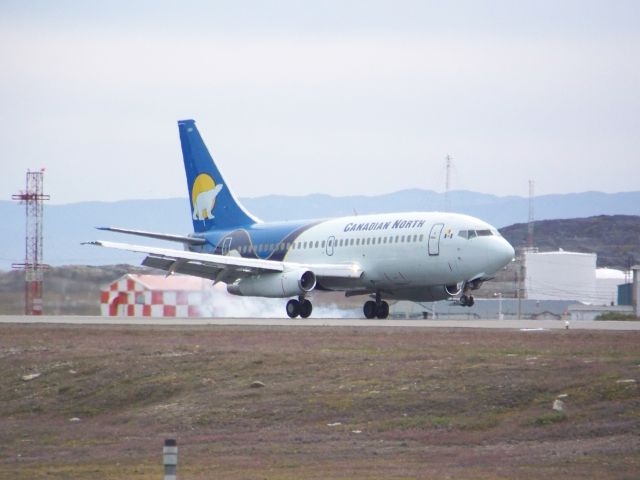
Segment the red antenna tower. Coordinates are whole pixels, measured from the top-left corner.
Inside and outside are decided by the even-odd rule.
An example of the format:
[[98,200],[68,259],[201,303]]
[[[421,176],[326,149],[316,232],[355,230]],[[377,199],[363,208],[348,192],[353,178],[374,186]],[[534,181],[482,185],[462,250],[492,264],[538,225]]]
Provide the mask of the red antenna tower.
[[43,307],[42,297],[43,293],[43,270],[49,267],[42,263],[43,253],[43,201],[51,199],[49,195],[43,194],[43,182],[44,168],[39,171],[27,171],[26,178],[26,190],[18,194],[12,196],[12,199],[17,200],[26,205],[25,263],[12,264],[13,269],[25,270],[25,315],[41,315]]

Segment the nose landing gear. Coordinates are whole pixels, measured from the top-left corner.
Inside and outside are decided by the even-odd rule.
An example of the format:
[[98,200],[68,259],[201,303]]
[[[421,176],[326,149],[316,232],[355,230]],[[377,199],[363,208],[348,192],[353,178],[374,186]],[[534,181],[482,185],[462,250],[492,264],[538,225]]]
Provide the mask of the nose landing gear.
[[473,306],[475,302],[473,296],[469,294],[469,293],[472,288],[470,288],[468,284],[465,284],[462,295],[461,296],[459,302],[460,305],[469,307]]
[[471,295],[466,295],[462,294],[460,298],[459,302],[461,306],[465,306],[470,307],[474,305],[475,301],[474,302],[474,297]]
[[388,318],[389,312],[389,305],[386,301],[382,301],[380,293],[376,293],[375,301],[371,300],[365,302],[363,309],[363,313],[367,319],[372,319],[376,317],[380,319],[384,319]]

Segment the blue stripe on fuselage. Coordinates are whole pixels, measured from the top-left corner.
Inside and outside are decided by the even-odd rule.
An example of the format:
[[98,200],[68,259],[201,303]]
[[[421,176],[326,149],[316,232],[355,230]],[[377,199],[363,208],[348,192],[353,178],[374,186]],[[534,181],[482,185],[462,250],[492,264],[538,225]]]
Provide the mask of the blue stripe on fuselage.
[[[215,230],[199,235],[207,240],[206,245],[191,247],[192,251],[207,253],[226,254],[228,250],[236,250],[245,258],[255,258],[282,261],[288,251],[284,246],[294,241],[303,233],[312,227],[320,224],[324,220],[314,221],[279,222],[269,223],[259,223],[249,226],[231,230]],[[258,249],[259,245],[263,248]]]

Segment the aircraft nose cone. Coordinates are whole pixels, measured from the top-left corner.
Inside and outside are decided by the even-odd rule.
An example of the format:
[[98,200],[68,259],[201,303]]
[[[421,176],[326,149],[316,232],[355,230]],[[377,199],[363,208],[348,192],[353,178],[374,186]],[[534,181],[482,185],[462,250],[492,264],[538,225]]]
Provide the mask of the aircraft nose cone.
[[509,242],[503,238],[501,238],[500,253],[501,257],[503,261],[503,265],[506,265],[512,261],[515,256],[515,250]]

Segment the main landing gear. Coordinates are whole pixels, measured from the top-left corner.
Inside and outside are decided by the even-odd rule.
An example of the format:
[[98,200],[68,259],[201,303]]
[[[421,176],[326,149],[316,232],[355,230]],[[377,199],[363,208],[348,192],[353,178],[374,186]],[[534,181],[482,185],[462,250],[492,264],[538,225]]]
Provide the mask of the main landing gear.
[[294,318],[299,316],[303,318],[307,318],[311,315],[313,308],[312,303],[307,299],[301,296],[297,299],[292,299],[287,302],[286,306],[286,310],[287,314],[290,318]]
[[465,284],[462,295],[461,296],[459,300],[460,307],[461,306],[465,306],[469,307],[473,306],[475,302],[473,296],[469,294],[470,288]]
[[376,317],[380,319],[384,319],[388,318],[389,312],[389,305],[386,301],[382,301],[380,293],[377,293],[375,297],[375,301],[371,300],[365,302],[363,309],[363,313],[367,319],[372,319]]

